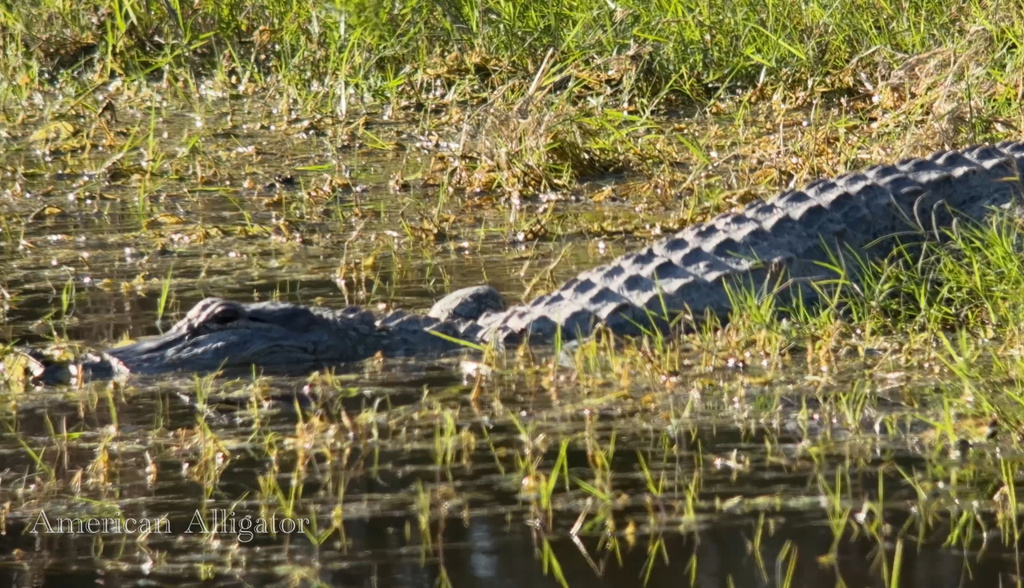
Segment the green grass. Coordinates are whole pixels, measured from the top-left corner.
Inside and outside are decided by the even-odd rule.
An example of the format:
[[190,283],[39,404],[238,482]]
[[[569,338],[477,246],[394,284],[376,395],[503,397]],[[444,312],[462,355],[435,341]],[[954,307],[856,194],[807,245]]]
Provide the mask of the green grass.
[[[727,327],[699,330],[673,342],[675,348],[702,348],[733,353],[750,348],[770,357],[788,355],[809,345],[808,353],[836,351],[833,347],[851,346],[865,348],[877,344],[896,345],[908,351],[925,340],[928,348],[945,352],[954,371],[965,363],[962,354],[973,357],[980,344],[991,350],[1016,349],[1022,342],[1021,324],[1024,317],[1024,264],[1019,253],[1024,249],[1024,227],[1012,216],[997,213],[984,224],[963,223],[943,232],[942,241],[928,240],[903,245],[883,260],[867,261],[854,251],[836,252],[832,262],[822,264],[822,272],[833,274],[814,283],[815,296],[779,297],[791,291],[777,284],[773,287],[750,285],[733,287],[729,292],[733,304]],[[663,337],[658,337],[652,349],[660,355],[668,352]]]
[[[359,121],[366,114],[413,122],[425,130],[437,130],[471,160],[452,164],[465,170],[445,177],[460,187],[496,189],[512,194],[570,187],[576,180],[624,170],[664,175],[687,158],[708,166],[710,136],[665,124],[664,116],[680,112],[708,116],[771,118],[776,113],[794,112],[822,133],[798,149],[809,154],[837,148],[865,132],[899,138],[913,121],[932,120],[925,145],[974,142],[1000,135],[1019,121],[1024,19],[1013,2],[858,1],[816,0],[805,2],[608,2],[604,0],[517,1],[301,2],[282,0],[216,3],[140,0],[88,0],[84,3],[39,0],[0,7],[0,119],[20,120],[27,98],[55,92],[73,97],[51,103],[52,116],[68,115],[84,105],[102,115],[107,105],[90,103],[99,94],[115,103],[154,83],[170,102],[197,105],[230,98],[259,98],[280,109],[336,116],[356,122],[361,142],[394,147]],[[754,140],[775,126],[745,128],[737,142]],[[163,163],[150,134],[148,171]],[[920,150],[921,137],[906,137],[906,147]]]
[[945,47],[964,47],[985,39],[991,46],[988,62],[1009,76],[1019,49],[1021,18],[1013,2],[938,2],[926,0],[837,2],[827,0],[717,3],[671,0],[653,2],[460,0],[381,3],[362,0],[315,2],[279,0],[193,4],[169,0],[88,0],[84,3],[38,0],[10,6],[0,13],[5,37],[3,67],[15,87],[87,72],[108,76],[158,77],[187,87],[210,75],[229,83],[282,83],[311,104],[356,107],[370,99],[383,103],[425,98],[456,87],[462,97],[486,94],[517,83],[524,98],[554,90],[560,84],[590,93],[604,94],[619,104],[652,105],[675,93],[701,104],[722,93],[767,84],[767,88],[823,85],[826,91],[854,67],[894,66],[906,57]]

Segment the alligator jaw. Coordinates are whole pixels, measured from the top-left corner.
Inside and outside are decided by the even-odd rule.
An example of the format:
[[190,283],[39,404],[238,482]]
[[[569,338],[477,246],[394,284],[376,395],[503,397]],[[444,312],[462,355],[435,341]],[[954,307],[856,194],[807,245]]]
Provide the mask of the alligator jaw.
[[245,328],[233,328],[192,335],[174,329],[163,335],[141,340],[135,343],[107,350],[106,354],[123,363],[132,374],[147,374],[174,371],[194,371],[205,372],[223,369],[246,368],[252,365],[269,366],[293,366],[298,370],[307,370],[315,367],[318,357],[315,341],[299,337],[283,329],[261,325],[259,329]]
[[235,328],[190,336],[175,328],[162,335],[146,338],[134,343],[108,349],[104,352],[84,354],[73,365],[66,362],[42,362],[42,370],[34,375],[34,380],[45,385],[66,384],[82,381],[121,379],[131,374],[141,375],[174,372],[247,372],[257,365],[262,371],[271,372],[301,373],[311,371],[324,363],[316,347],[315,341],[261,326],[256,334],[253,329]]
[[153,374],[178,371],[185,372],[248,371],[255,365],[269,372],[303,373],[326,364],[359,360],[371,355],[380,348],[379,337],[372,312],[352,308],[339,311],[275,302],[246,304],[214,298],[207,298],[196,304],[186,316],[165,333],[83,357],[76,367],[60,363],[48,364],[40,379],[45,383],[67,383],[80,378],[85,380],[108,379],[129,374]]

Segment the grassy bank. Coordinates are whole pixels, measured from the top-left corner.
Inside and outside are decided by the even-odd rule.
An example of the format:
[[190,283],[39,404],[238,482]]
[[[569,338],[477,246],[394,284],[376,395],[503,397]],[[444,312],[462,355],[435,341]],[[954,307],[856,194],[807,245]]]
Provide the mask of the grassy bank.
[[[492,188],[531,193],[611,172],[630,171],[667,175],[681,162],[709,163],[722,150],[711,147],[724,134],[732,134],[735,153],[778,166],[791,154],[789,139],[771,139],[786,148],[763,152],[755,143],[766,134],[802,124],[814,126],[814,143],[798,155],[820,157],[831,169],[864,152],[865,145],[884,144],[901,155],[1000,137],[1021,126],[1020,99],[1024,86],[1023,21],[1018,1],[861,1],[611,2],[606,0],[343,2],[306,3],[275,0],[218,3],[169,0],[90,0],[78,3],[39,0],[0,7],[0,117],[16,122],[24,104],[39,92],[75,98],[50,104],[57,112],[98,95],[116,103],[156,84],[163,99],[185,102],[258,97],[272,107],[358,120],[366,112],[415,123],[480,160],[450,178],[461,188]],[[664,121],[683,112],[688,119],[728,119],[718,132]],[[807,170],[793,170],[798,179],[819,171],[813,161]],[[461,181],[482,170],[485,178]]]
[[9,5],[0,18],[4,39],[3,73],[18,86],[57,82],[70,76],[90,84],[115,75],[164,79],[173,84],[194,85],[209,77],[231,86],[281,84],[309,106],[336,108],[372,101],[398,103],[435,99],[487,99],[511,83],[521,95],[572,90],[579,99],[606,97],[611,108],[649,108],[673,97],[703,106],[732,93],[759,88],[766,97],[777,91],[856,93],[915,56],[938,50],[952,50],[954,61],[972,61],[963,69],[984,68],[1009,90],[1018,89],[1022,19],[1018,2],[855,1],[689,2],[674,0],[617,3],[604,0],[478,1],[305,2],[282,0],[216,3],[169,0],[89,0],[80,3],[40,0]]

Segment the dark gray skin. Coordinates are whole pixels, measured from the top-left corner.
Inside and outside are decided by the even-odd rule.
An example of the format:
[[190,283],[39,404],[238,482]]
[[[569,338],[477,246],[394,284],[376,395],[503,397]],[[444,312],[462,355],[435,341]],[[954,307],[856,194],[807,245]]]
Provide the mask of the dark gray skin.
[[646,329],[664,329],[683,314],[698,321],[709,313],[725,320],[731,307],[726,285],[772,286],[784,275],[792,286],[780,291],[784,297],[799,291],[812,296],[806,284],[829,275],[818,262],[828,262],[831,253],[853,249],[869,260],[886,256],[901,239],[919,242],[950,226],[958,218],[981,221],[997,209],[1021,202],[1024,143],[1004,143],[936,154],[818,182],[697,225],[575,277],[553,292],[507,309],[499,293],[487,286],[462,289],[440,300],[426,316],[398,311],[382,317],[357,307],[336,310],[283,303],[241,303],[209,298],[200,302],[166,334],[85,358],[81,365],[89,377],[109,377],[118,373],[204,372],[225,368],[259,367],[279,372],[302,373],[320,366],[361,360],[379,353],[389,357],[444,353],[460,347],[432,332],[475,343],[550,342],[559,331],[564,341],[588,336],[600,324],[620,335],[639,335]]
[[82,357],[77,365],[58,363],[45,365],[39,377],[45,384],[70,383],[81,368],[85,379],[108,379],[129,374],[156,374],[166,372],[207,372],[219,370],[248,370],[253,366],[280,373],[305,373],[324,366],[366,359],[380,353],[386,356],[438,355],[458,349],[462,345],[436,335],[440,333],[459,340],[477,341],[480,328],[471,321],[487,312],[504,310],[506,306],[502,296],[488,285],[462,289],[445,297],[435,304],[428,315],[411,314],[398,310],[382,318],[368,310],[354,306],[339,310],[278,302],[243,303],[215,298],[206,298],[198,303],[165,334]]

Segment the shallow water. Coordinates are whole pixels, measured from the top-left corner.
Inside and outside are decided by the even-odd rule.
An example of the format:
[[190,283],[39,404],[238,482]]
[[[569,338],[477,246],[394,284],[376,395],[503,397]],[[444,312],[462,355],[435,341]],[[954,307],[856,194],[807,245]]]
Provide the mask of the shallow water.
[[[110,399],[87,392],[40,391],[19,399],[4,425],[19,432],[5,437],[3,486],[14,506],[6,515],[1,575],[15,585],[168,582],[187,584],[210,578],[241,585],[319,581],[332,585],[432,585],[443,577],[455,585],[555,584],[539,556],[546,541],[569,584],[634,585],[649,574],[648,585],[668,587],[688,577],[697,585],[823,585],[841,579],[848,585],[878,585],[895,549],[902,550],[901,586],[989,585],[1015,577],[1015,558],[992,543],[985,549],[940,548],[949,525],[939,523],[915,545],[920,519],[906,509],[915,492],[893,468],[926,467],[911,438],[824,432],[812,418],[808,428],[820,444],[813,454],[799,425],[746,422],[719,416],[713,402],[690,418],[668,412],[684,403],[689,393],[667,392],[653,411],[641,399],[564,389],[557,403],[547,394],[508,382],[485,391],[486,405],[473,408],[467,387],[449,374],[408,365],[403,372],[345,375],[335,398],[324,404],[327,419],[296,425],[297,415],[279,406],[258,413],[226,406],[204,412],[178,395],[195,389],[187,378],[137,380],[130,391],[114,391]],[[566,440],[565,473],[609,493],[557,486],[548,519],[519,462],[535,460],[536,472],[552,472],[562,440]],[[61,518],[85,520],[119,516],[141,519],[166,518],[148,538],[135,533],[46,533]],[[863,513],[869,503],[885,509],[864,515],[879,522],[878,537],[862,531],[838,540],[827,519],[833,507]],[[269,535],[240,522],[247,516],[290,520],[327,534],[317,540],[297,532]],[[14,439],[41,451],[57,482],[49,482]],[[302,378],[275,378],[261,383],[265,393],[299,390]],[[843,494],[858,498],[832,505],[822,491],[833,481],[847,485]],[[212,388],[226,394],[250,387],[245,382],[213,382]],[[652,493],[640,464],[646,464],[659,489]],[[609,451],[606,467],[596,466],[595,449]],[[266,476],[274,476],[283,495],[267,489]],[[934,504],[948,506],[949,495],[937,490]],[[202,458],[207,443],[215,443],[217,456]],[[800,397],[792,382],[782,385],[788,397]],[[892,528],[912,530],[898,542]],[[343,410],[355,426],[336,422]]]
[[[864,414],[829,414],[815,407],[835,395],[863,389],[871,397],[874,422],[904,423],[916,413],[898,402],[885,403],[893,382],[876,363],[855,359],[823,384],[801,372],[690,366],[659,390],[645,378],[583,377],[572,367],[509,370],[483,382],[479,401],[470,400],[475,381],[462,376],[458,357],[444,360],[367,362],[324,377],[134,378],[126,386],[94,382],[84,389],[6,390],[0,396],[0,585],[49,585],[197,583],[384,586],[471,585],[622,585],[849,585],[961,586],[1020,582],[1014,552],[1002,546],[989,512],[971,513],[972,488],[936,487],[925,501],[903,473],[918,468],[969,469],[963,460],[940,455],[920,431],[896,435],[877,434]],[[267,120],[241,112],[212,112],[199,117],[173,112],[160,121],[168,152],[198,136],[203,155],[175,158],[147,174],[139,148],[125,153],[112,168],[99,143],[88,153],[42,150],[29,139],[33,126],[10,138],[4,155],[0,279],[5,301],[0,328],[5,340],[40,346],[56,338],[92,348],[159,332],[204,296],[284,300],[333,306],[371,302],[421,310],[452,289],[487,282],[517,300],[536,278],[543,289],[632,247],[636,237],[591,238],[586,231],[519,243],[511,207],[496,204],[491,195],[455,195],[438,205],[436,188],[420,185],[430,154],[335,148],[338,139],[310,131],[306,121]],[[150,521],[170,532],[37,533],[44,511],[48,519],[102,520],[121,516]],[[561,211],[579,214],[628,214],[623,203],[596,204],[567,193]],[[303,521],[306,532],[246,533],[244,518]],[[440,240],[421,239],[410,229],[439,210],[452,215]],[[897,377],[904,394],[950,384],[911,373]],[[950,532],[965,513],[990,527],[985,539]],[[325,173],[358,187],[309,196]],[[412,182],[397,194],[388,188],[396,171]],[[403,137],[403,129],[381,124],[381,136]],[[233,521],[215,533],[213,516]],[[293,410],[295,398],[317,415]],[[968,459],[988,460],[984,446]]]

